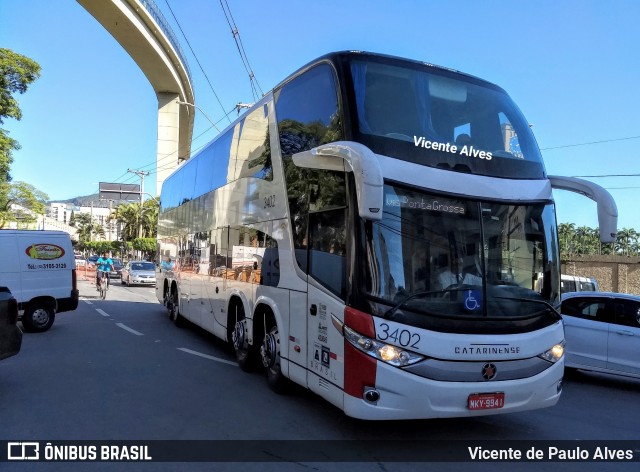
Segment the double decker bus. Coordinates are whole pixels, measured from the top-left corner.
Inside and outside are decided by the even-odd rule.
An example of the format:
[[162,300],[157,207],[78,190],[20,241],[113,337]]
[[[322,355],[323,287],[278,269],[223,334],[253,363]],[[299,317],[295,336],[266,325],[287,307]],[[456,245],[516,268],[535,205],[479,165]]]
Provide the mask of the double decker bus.
[[562,390],[564,333],[559,313],[560,265],[553,188],[577,191],[597,201],[601,239],[611,241],[616,232],[617,210],[611,196],[599,186],[582,180],[547,175],[538,146],[523,115],[502,88],[466,74],[421,62],[362,52],[338,52],[321,57],[291,75],[168,177],[162,188],[158,232],[157,296],[176,323],[186,319],[232,344],[242,370],[264,369],[270,388],[279,392],[292,382],[305,386],[353,417],[365,419],[408,419],[483,415],[521,411],[555,405]]

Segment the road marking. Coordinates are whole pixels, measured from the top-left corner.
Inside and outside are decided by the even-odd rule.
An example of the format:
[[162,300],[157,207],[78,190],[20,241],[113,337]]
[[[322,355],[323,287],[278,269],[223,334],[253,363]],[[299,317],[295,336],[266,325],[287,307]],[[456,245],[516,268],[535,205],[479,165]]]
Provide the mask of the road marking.
[[132,329],[121,323],[116,323],[116,325],[125,330],[131,333],[139,336],[143,336],[144,334]]
[[93,305],[94,304],[90,301],[85,299],[86,300],[82,300],[89,305]]
[[109,314],[105,312],[101,309],[97,308],[98,309],[94,309],[103,316],[107,317],[111,316]]
[[177,349],[187,353],[191,354],[208,359],[218,362],[227,364],[235,366],[237,365],[237,363],[205,354],[185,348],[177,348]]

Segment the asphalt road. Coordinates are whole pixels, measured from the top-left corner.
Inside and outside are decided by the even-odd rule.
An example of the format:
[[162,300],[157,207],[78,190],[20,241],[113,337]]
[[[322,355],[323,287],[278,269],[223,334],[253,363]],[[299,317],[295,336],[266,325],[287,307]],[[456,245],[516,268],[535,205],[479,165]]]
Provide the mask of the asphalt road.
[[[177,328],[169,321],[152,288],[113,285],[106,300],[98,300],[94,287],[82,281],[80,306],[73,312],[59,314],[52,328],[47,333],[25,333],[21,353],[0,363],[0,439],[12,441],[111,440],[304,440],[301,447],[315,444],[326,448],[329,440],[389,441],[393,444],[426,439],[422,446],[436,453],[446,444],[464,444],[469,446],[495,440],[505,444],[532,445],[574,440],[631,440],[635,443],[636,457],[640,457],[640,381],[581,372],[566,379],[562,399],[556,407],[528,412],[485,417],[410,421],[368,422],[351,419],[322,399],[299,387],[285,396],[271,393],[262,374],[245,374],[237,366],[229,347],[195,327]],[[207,464],[142,463],[24,463],[0,463],[0,470],[212,470]],[[341,463],[296,461],[284,463],[242,464],[242,470],[425,470],[425,464],[389,462]],[[443,462],[437,466],[442,470],[494,470],[503,466],[507,470],[542,470],[559,464]],[[583,463],[568,461],[562,464],[563,470],[637,470],[637,463]],[[242,458],[247,443],[229,441],[221,444]],[[215,470],[238,470],[238,463],[215,463]]]

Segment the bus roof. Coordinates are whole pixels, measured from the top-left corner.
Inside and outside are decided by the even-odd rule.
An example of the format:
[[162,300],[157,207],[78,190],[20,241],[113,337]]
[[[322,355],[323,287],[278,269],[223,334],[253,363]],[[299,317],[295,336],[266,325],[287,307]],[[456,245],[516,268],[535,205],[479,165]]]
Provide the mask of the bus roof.
[[291,74],[272,89],[277,90],[298,75],[313,66],[324,61],[328,61],[334,63],[340,62],[343,60],[357,57],[377,61],[403,63],[407,63],[429,68],[435,69],[453,74],[460,75],[484,85],[496,88],[502,91],[505,91],[500,87],[493,83],[467,73],[451,68],[423,61],[397,56],[356,50],[330,52],[309,62]]

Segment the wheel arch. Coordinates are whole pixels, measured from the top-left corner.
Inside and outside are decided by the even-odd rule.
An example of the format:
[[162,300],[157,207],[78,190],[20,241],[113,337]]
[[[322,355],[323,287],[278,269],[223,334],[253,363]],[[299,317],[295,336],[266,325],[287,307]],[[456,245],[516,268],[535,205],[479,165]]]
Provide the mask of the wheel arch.
[[288,340],[288,326],[285,326],[282,314],[275,301],[267,297],[261,296],[256,301],[252,316],[252,326],[250,332],[250,337],[251,341],[260,343],[265,333],[265,315],[270,316],[278,327],[279,331],[286,340]]
[[58,310],[57,300],[51,296],[39,296],[35,297],[27,302],[23,303],[21,309],[26,310],[33,307],[44,305],[51,307],[55,314]]
[[227,337],[226,341],[231,342],[231,334],[234,328],[234,322],[235,316],[232,309],[235,304],[240,304],[244,311],[244,315],[249,325],[251,322],[250,318],[251,308],[250,303],[244,292],[234,289],[229,292],[226,304],[226,337]]

